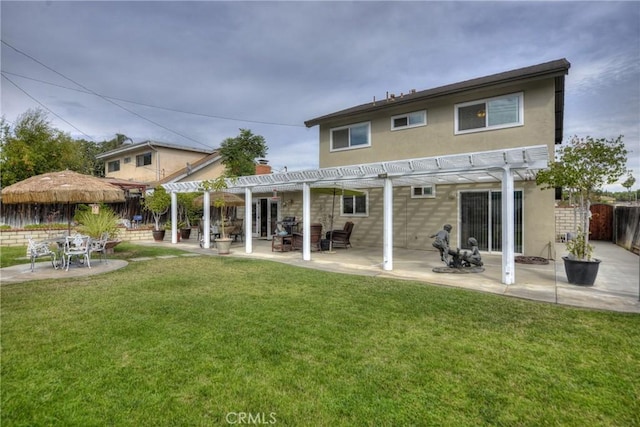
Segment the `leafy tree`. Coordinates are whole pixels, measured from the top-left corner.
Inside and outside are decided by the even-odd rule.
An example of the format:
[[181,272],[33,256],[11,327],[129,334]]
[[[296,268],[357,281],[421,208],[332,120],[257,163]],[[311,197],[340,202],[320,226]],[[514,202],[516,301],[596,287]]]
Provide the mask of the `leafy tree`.
[[225,174],[229,177],[255,175],[255,159],[266,156],[268,150],[263,136],[253,134],[249,129],[240,129],[240,134],[233,138],[228,138],[223,141],[220,148],[220,153],[222,157],[222,162],[226,168]]
[[626,171],[627,152],[621,135],[614,139],[595,139],[589,136],[582,138],[574,136],[567,145],[558,150],[556,160],[552,162],[549,168],[538,173],[536,179],[536,183],[543,186],[543,189],[561,187],[565,188],[579,198],[581,211],[581,225],[577,230],[579,234],[585,233],[583,245],[588,246],[589,215],[591,202],[597,191],[605,185],[615,183]]
[[622,184],[623,187],[627,189],[628,196],[628,200],[631,201],[631,187],[635,184],[636,180],[634,176],[630,173],[627,178]]
[[7,186],[32,176],[44,173],[67,169],[85,173],[90,172],[85,152],[69,135],[52,127],[46,113],[42,109],[29,110],[21,115],[12,130],[3,117],[0,126],[0,165],[2,169],[1,185]]
[[155,231],[160,230],[160,219],[169,209],[171,205],[171,198],[170,194],[166,192],[165,188],[159,185],[154,189],[152,193],[146,195],[143,204],[144,209],[151,211],[153,215],[155,224]]

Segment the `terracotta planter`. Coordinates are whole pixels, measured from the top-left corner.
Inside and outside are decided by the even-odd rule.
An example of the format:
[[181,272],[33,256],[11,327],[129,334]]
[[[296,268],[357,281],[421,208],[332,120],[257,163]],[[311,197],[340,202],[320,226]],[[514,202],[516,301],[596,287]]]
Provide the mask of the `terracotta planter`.
[[565,272],[569,283],[579,285],[588,286],[592,286],[596,279],[601,260],[597,259],[589,260],[591,261],[571,259],[567,257],[562,257],[564,261]]
[[182,239],[189,239],[190,237],[191,232],[191,228],[183,228],[185,229],[180,229],[180,234]]

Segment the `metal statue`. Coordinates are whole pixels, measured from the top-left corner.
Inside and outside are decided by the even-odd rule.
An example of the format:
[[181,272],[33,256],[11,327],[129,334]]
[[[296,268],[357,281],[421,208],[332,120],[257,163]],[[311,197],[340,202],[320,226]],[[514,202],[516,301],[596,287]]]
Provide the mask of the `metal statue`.
[[471,272],[476,273],[484,271],[482,259],[478,246],[477,238],[469,237],[467,244],[472,248],[470,252],[466,250],[462,251],[458,247],[455,251],[449,247],[450,233],[453,227],[449,224],[445,224],[442,230],[430,236],[435,239],[432,245],[439,250],[440,257],[447,267],[437,267],[433,269],[434,272],[447,273],[467,273]]

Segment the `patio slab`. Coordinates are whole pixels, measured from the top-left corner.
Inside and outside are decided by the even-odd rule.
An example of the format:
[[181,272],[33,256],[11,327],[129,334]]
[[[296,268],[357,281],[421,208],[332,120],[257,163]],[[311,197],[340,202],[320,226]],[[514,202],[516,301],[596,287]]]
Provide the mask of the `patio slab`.
[[[231,256],[266,259],[303,267],[342,273],[419,281],[431,284],[448,286],[543,302],[587,308],[636,313],[640,313],[640,257],[612,243],[595,241],[594,257],[602,259],[596,283],[590,287],[571,285],[567,281],[561,256],[566,252],[564,244],[556,244],[554,250],[557,260],[551,260],[545,265],[516,263],[515,285],[505,285],[501,283],[501,255],[483,255],[484,271],[480,273],[458,274],[436,273],[433,268],[443,266],[436,251],[393,248],[393,271],[382,270],[382,248],[362,248],[336,249],[331,252],[311,252],[311,261],[303,261],[301,251],[281,252],[271,252],[271,241],[254,239],[252,245],[253,252],[247,255],[243,242],[234,243],[231,250]],[[209,255],[217,255],[215,248],[207,249],[199,248],[197,242],[183,241],[176,246],[182,249]],[[157,243],[149,241],[149,244],[160,244],[177,247],[168,242]]]

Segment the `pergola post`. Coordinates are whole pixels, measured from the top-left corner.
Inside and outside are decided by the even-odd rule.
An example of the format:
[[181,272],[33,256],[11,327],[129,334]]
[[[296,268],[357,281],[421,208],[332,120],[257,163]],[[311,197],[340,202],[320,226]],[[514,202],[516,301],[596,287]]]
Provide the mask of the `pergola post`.
[[171,244],[177,244],[178,240],[177,228],[178,224],[178,213],[177,192],[173,190],[170,194],[171,200]]
[[203,248],[210,249],[210,232],[211,228],[210,213],[210,195],[209,191],[205,191],[203,195],[203,205],[204,221],[202,229],[203,235]]
[[383,212],[383,261],[382,266],[385,271],[393,271],[393,186],[391,178],[385,178],[384,181]]
[[515,230],[514,215],[515,210],[514,205],[514,179],[509,165],[503,167],[502,182],[502,283],[508,285],[515,284],[515,247],[514,234]]
[[310,199],[310,186],[308,182],[304,182],[302,186],[303,192],[303,256],[303,260],[307,261],[311,260],[310,247],[310,220],[311,216],[310,212],[311,208]]
[[252,253],[252,195],[252,191],[250,187],[245,187],[245,205],[244,224],[245,246],[245,252],[248,254]]

